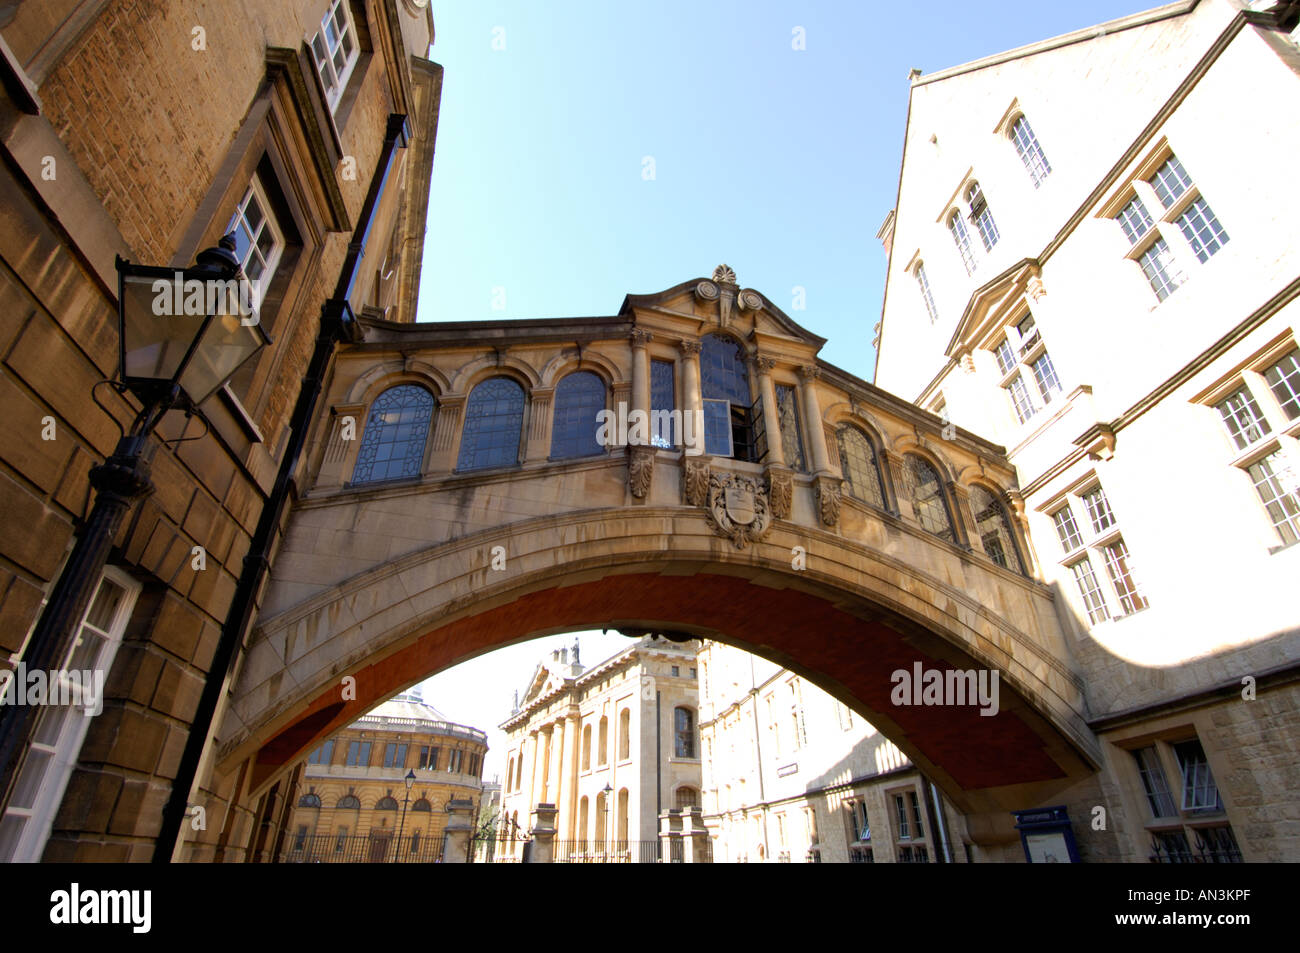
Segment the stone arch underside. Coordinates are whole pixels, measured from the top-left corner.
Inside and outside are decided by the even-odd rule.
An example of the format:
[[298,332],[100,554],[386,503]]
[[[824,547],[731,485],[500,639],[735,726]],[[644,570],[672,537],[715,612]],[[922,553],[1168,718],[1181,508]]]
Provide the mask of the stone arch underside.
[[[1098,744],[1085,722],[1082,683],[1069,666],[1050,594],[1037,584],[997,574],[973,559],[962,561],[968,572],[995,574],[998,600],[1012,610],[997,614],[958,585],[909,567],[888,555],[824,530],[779,523],[764,541],[739,550],[713,532],[698,510],[649,506],[580,512],[522,521],[438,544],[354,576],[264,621],[248,651],[222,731],[221,763],[228,767],[252,758],[251,789],[259,791],[321,741],[399,690],[468,658],[525,639],[557,632],[608,627],[669,628],[736,644],[800,673],[853,708],[888,736],[965,811],[1001,810],[1012,797],[1018,806],[1047,797],[1092,773],[1100,762]],[[891,674],[919,663],[926,669],[994,668],[1000,672],[1000,711],[990,718],[977,707],[894,706]],[[490,569],[492,546],[506,547],[507,570]],[[807,548],[807,570],[791,569],[793,546]],[[343,676],[355,678],[355,697],[343,698]]]

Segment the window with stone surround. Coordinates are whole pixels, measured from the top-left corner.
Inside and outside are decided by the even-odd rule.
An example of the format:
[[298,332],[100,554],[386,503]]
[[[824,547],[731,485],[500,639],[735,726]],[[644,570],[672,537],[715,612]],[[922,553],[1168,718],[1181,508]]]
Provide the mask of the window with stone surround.
[[905,471],[916,517],[923,529],[949,542],[955,542],[955,538],[949,504],[938,473],[928,461],[914,454],[907,454],[904,458]]
[[1010,126],[1009,136],[1029,175],[1035,189],[1039,188],[1052,170],[1044,151],[1025,116],[1021,114]]
[[1001,375],[1000,386],[1008,395],[1010,405],[1019,423],[1024,423],[1051,405],[1062,390],[1062,386],[1032,314],[1024,314],[1008,326],[993,350]]
[[696,735],[695,728],[695,712],[687,707],[676,707],[674,711],[674,757],[692,759],[697,757]]
[[559,381],[555,389],[552,435],[551,459],[555,460],[598,455],[605,451],[597,438],[599,427],[598,415],[606,408],[606,387],[604,381],[594,373],[585,370],[569,374]]
[[374,400],[366,421],[351,480],[352,486],[419,476],[422,470],[425,448],[434,413],[435,402],[431,393],[419,385],[405,384],[387,389]]
[[988,489],[979,485],[971,485],[969,492],[970,503],[976,526],[976,530],[985,552],[995,564],[1023,575],[1027,575],[1009,514],[1004,504]]
[[1162,302],[1180,288],[1189,278],[1187,266],[1193,259],[1203,265],[1229,242],[1229,235],[1178,157],[1163,141],[1103,210],[1117,223],[1130,247],[1126,256],[1140,267],[1158,301]]
[[517,382],[507,377],[493,377],[478,383],[471,392],[467,401],[457,467],[458,472],[515,465],[519,463],[525,403],[524,390]]
[[850,494],[855,498],[878,508],[886,509],[880,469],[874,446],[861,430],[849,424],[841,424],[836,431],[837,444],[844,478],[848,482]]
[[332,0],[321,22],[321,28],[312,38],[309,45],[331,112],[337,109],[360,54],[360,46],[349,0]]
[[1130,750],[1134,770],[1146,807],[1145,833],[1149,841],[1149,860],[1158,863],[1240,863],[1243,859],[1214,776],[1201,743],[1194,734],[1189,737],[1184,729]]
[[[41,705],[32,726],[31,740],[0,822],[0,859],[4,862],[39,862],[92,719],[91,714],[102,707],[102,686],[82,684],[80,672],[109,673],[140,590],[140,584],[116,568],[105,568],[77,629],[76,638],[58,668],[58,686],[51,685],[49,703]],[[0,690],[13,696],[17,690],[12,675],[0,684]],[[34,629],[45,603],[44,599],[31,623]]]
[[[1051,504],[1047,512],[1053,522],[1062,553],[1060,564],[1068,570],[1074,581],[1082,607],[1092,625],[1126,617],[1149,607],[1149,603],[1140,588],[1132,557],[1123,537],[1117,518],[1101,485],[1091,477],[1080,488],[1065,494]],[[1102,584],[1102,572],[1109,586]]]
[[1214,407],[1224,434],[1231,465],[1243,472],[1242,483],[1249,482],[1282,548],[1300,541],[1300,351],[1288,334],[1253,357],[1244,368],[1203,394],[1197,401]]

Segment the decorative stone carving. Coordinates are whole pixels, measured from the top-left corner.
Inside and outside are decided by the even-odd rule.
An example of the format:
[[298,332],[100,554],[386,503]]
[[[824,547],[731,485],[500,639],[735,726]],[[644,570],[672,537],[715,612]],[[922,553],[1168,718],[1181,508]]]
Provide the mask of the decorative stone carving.
[[842,485],[842,479],[822,476],[818,478],[815,485],[820,520],[827,526],[835,526],[838,521],[841,501]]
[[679,343],[680,349],[684,355],[698,355],[702,348],[702,343],[698,340],[694,340],[682,339]]
[[653,339],[653,334],[648,331],[641,329],[635,329],[630,332],[629,337],[633,348],[645,348]]
[[776,367],[776,360],[770,357],[760,355],[753,358],[754,365],[759,372],[764,373],[769,373]]
[[703,301],[711,301],[716,300],[719,296],[720,290],[715,283],[706,280],[698,283],[695,289],[695,294],[698,300]]
[[780,519],[788,519],[792,508],[793,478],[791,471],[772,468],[767,471],[768,490],[770,499],[770,506],[773,517]]
[[710,523],[720,534],[729,538],[738,549],[744,549],[749,543],[761,540],[770,531],[772,518],[766,486],[758,478],[732,473],[720,475],[714,474],[709,477],[707,515]]
[[651,486],[655,462],[655,451],[652,447],[632,446],[629,450],[629,487],[634,497],[638,499],[643,499],[647,496]]
[[744,289],[738,296],[738,305],[742,311],[758,311],[762,309],[763,305],[763,299],[759,293],[751,289]]
[[736,272],[724,263],[716,267],[713,272],[712,277],[713,281],[725,284],[737,285]]
[[1046,293],[1044,285],[1040,276],[1036,275],[1031,275],[1026,282],[1026,291],[1031,300],[1035,302],[1039,302]]
[[705,506],[707,501],[710,476],[710,467],[708,457],[684,457],[684,478],[683,482],[686,505],[697,506]]
[[803,365],[798,368],[798,374],[801,380],[808,381],[814,381],[820,378],[821,372],[819,368],[815,365]]

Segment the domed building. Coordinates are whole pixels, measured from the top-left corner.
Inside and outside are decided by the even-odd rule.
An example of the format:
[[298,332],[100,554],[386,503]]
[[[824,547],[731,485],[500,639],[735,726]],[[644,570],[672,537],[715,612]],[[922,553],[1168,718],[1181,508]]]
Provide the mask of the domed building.
[[289,862],[434,862],[442,859],[443,831],[448,820],[447,805],[452,799],[472,802],[470,817],[476,817],[482,794],[482,764],[488,748],[486,733],[474,727],[455,724],[414,691],[396,695],[350,725],[311,753],[295,794],[296,804],[279,859]]

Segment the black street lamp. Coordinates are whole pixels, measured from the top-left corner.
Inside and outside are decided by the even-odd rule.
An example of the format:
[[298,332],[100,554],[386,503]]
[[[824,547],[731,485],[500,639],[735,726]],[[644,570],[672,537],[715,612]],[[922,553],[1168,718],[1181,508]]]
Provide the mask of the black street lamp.
[[397,857],[400,863],[403,842],[405,817],[409,800],[409,796],[413,785],[416,779],[413,769],[410,769],[404,779],[406,793],[404,798],[403,807],[400,824],[397,848]]
[[[195,265],[185,270],[137,265],[117,257],[118,291],[119,379],[104,382],[122,394],[130,392],[138,398],[142,407],[107,461],[90,469],[89,480],[97,492],[95,503],[58,578],[20,660],[30,670],[52,671],[66,659],[78,626],[87,609],[123,520],[135,503],[153,491],[146,449],[150,434],[168,411],[179,408],[190,415],[268,341],[258,319],[254,290],[241,271],[233,233],[198,254]],[[22,762],[35,707],[7,705],[0,715],[0,757],[6,802]]]
[[606,843],[612,843],[611,829],[609,823],[610,805],[612,789],[608,781],[602,792],[604,803],[604,812],[605,828],[603,842],[601,845],[601,850],[607,853]]

